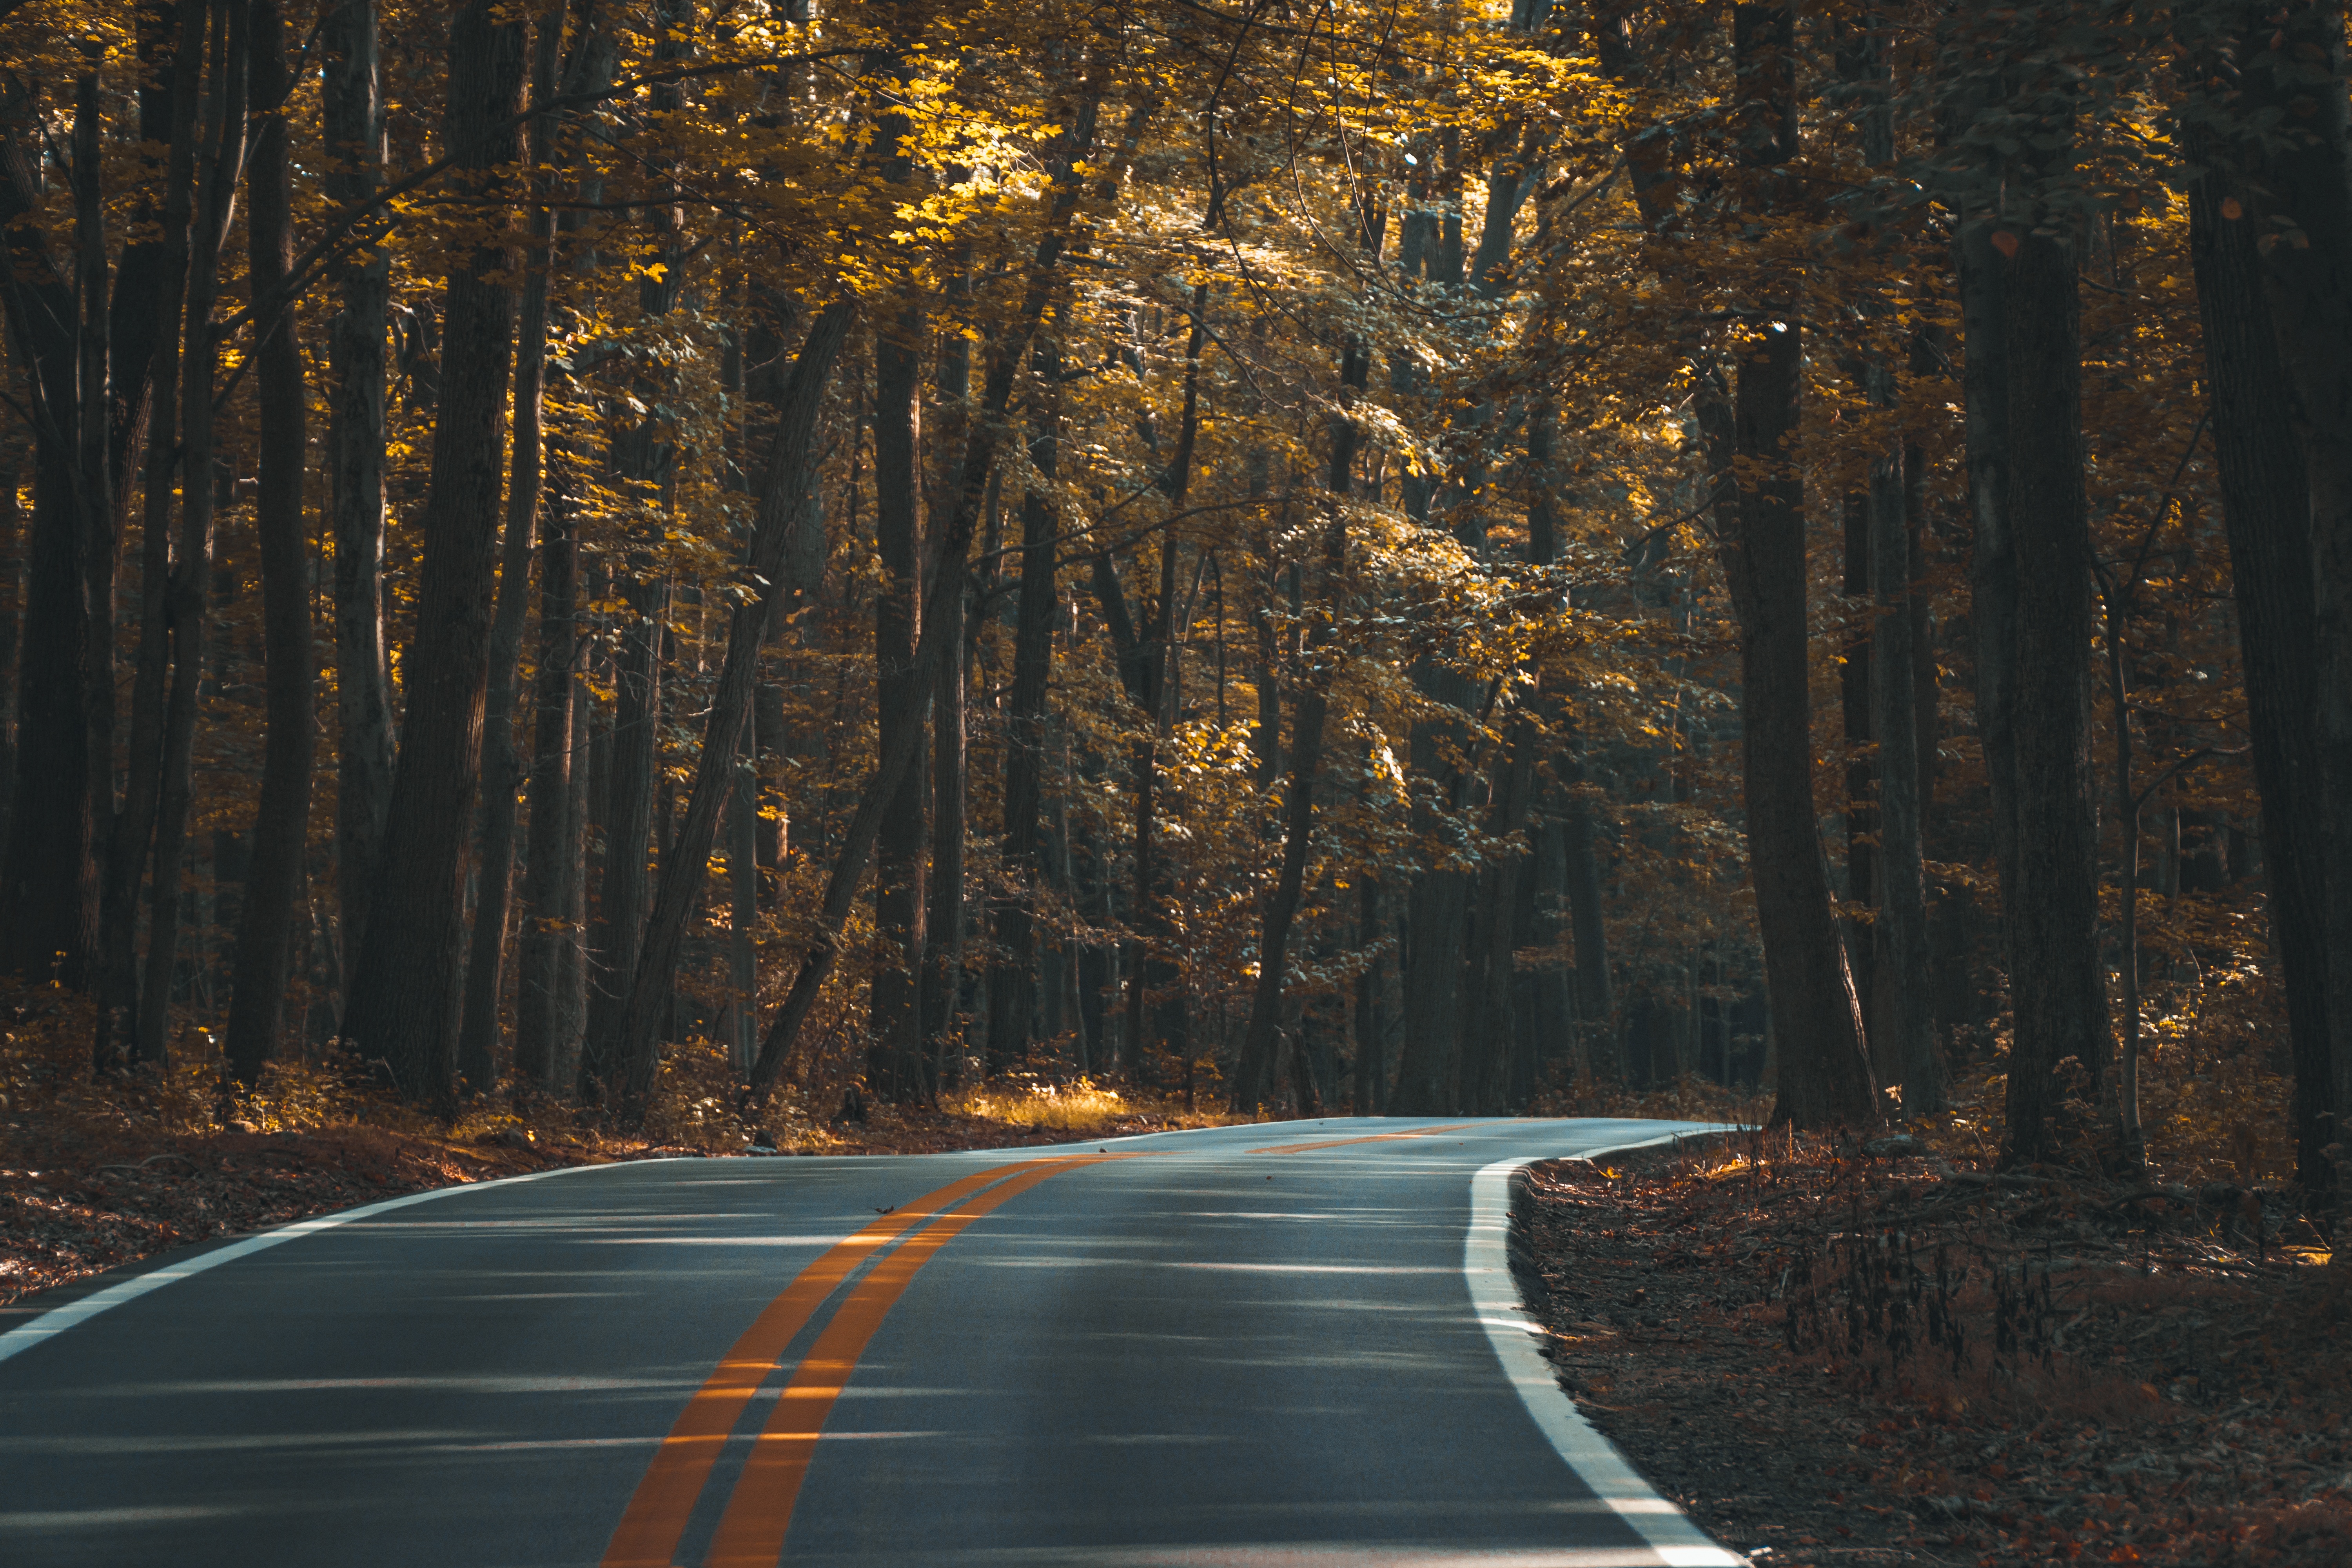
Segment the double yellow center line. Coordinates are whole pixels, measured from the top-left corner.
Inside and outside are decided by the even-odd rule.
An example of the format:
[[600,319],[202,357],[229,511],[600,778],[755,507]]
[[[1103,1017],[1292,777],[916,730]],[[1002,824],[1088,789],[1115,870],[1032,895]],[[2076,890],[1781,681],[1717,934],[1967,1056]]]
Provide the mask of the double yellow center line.
[[[1009,1163],[981,1171],[907,1204],[834,1246],[801,1272],[738,1339],[678,1416],[647,1467],[601,1561],[601,1568],[669,1568],[714,1467],[751,1401],[780,1365],[787,1347],[850,1278],[877,1251],[891,1250],[851,1288],[787,1381],[730,1493],[704,1568],[775,1568],[801,1489],[824,1426],[863,1353],[888,1312],[929,1259],[971,1224],[1031,1187],[1065,1171],[1146,1154],[1103,1152]],[[1294,1153],[1352,1144],[1424,1137],[1462,1130],[1467,1123],[1248,1150],[1249,1153]]]
[[748,1404],[781,1362],[784,1350],[841,1285],[871,1256],[917,1226],[923,1226],[862,1279],[840,1305],[782,1393],[730,1499],[706,1563],[709,1568],[774,1568],[817,1437],[853,1368],[890,1309],[930,1257],[972,1222],[1031,1186],[1064,1171],[1137,1155],[1097,1154],[1013,1163],[983,1170],[905,1205],[828,1249],[791,1282],[744,1331],[679,1415],[647,1468],[601,1562],[601,1568],[668,1568],[713,1467]]

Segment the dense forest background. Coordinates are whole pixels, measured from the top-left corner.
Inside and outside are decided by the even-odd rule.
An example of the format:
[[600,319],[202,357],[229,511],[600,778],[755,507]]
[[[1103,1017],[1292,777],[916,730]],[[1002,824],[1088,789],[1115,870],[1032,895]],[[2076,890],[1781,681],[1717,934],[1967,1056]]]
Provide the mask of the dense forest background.
[[0,430],[0,970],[58,997],[91,1071],[264,1099],[328,1071],[371,1077],[442,1114],[487,1095],[566,1100],[613,1126],[840,1096],[921,1103],[987,1078],[1106,1076],[1237,1110],[1486,1114],[1698,1080],[1760,1088],[1800,1127],[1957,1116],[2012,1159],[2133,1164],[2195,1125],[2318,1194],[2352,1079],[2352,175],[2341,5],[1412,4],[486,0],[0,0],[0,207],[9,260]]

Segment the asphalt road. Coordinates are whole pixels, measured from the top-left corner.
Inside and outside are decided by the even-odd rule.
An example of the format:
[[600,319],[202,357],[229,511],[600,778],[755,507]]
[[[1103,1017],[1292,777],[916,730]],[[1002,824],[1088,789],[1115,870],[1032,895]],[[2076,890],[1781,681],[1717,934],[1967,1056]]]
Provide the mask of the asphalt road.
[[560,1172],[357,1211],[278,1243],[176,1259],[0,1335],[0,1561],[11,1564],[639,1565],[863,1564],[1557,1564],[1731,1563],[1584,1427],[1536,1359],[1501,1260],[1509,1163],[1621,1147],[1675,1131],[1661,1122],[1331,1121],[1138,1137],[1105,1144],[908,1158],[679,1160]]

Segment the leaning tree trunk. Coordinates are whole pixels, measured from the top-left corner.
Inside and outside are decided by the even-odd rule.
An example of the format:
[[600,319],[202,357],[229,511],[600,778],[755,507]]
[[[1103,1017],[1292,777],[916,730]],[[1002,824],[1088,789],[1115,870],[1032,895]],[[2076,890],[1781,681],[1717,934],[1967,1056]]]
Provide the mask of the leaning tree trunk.
[[[262,577],[268,729],[226,1043],[231,1070],[240,1083],[251,1086],[275,1051],[292,961],[308,847],[309,812],[316,747],[315,682],[303,484],[307,460],[307,393],[293,305],[289,302],[257,345],[257,488],[255,514]],[[248,168],[249,293],[257,316],[288,276],[292,258],[290,162],[285,110],[294,84],[285,54],[284,22],[278,0],[252,0],[250,82],[258,124]]]
[[[488,674],[504,443],[500,440],[515,326],[514,295],[502,280],[511,257],[499,246],[475,250],[447,279],[444,297],[444,347],[428,491],[420,520],[423,550],[414,641],[407,658],[404,731],[369,906],[369,926],[352,977],[343,1032],[365,1058],[383,1061],[394,1084],[409,1099],[446,1108],[454,1092],[454,1048],[462,977],[464,874],[480,763],[481,722]],[[526,27],[496,20],[490,0],[468,0],[451,20],[446,138],[476,184],[514,160]]]

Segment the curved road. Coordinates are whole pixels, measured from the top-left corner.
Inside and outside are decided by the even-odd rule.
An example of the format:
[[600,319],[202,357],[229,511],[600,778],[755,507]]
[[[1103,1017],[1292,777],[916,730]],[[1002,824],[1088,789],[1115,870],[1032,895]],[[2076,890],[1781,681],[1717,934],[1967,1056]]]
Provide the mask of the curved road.
[[1590,1121],[1446,1122],[1331,1120],[1153,1135],[1080,1146],[904,1158],[678,1160],[570,1170],[396,1201],[150,1266],[0,1334],[0,1560],[19,1568],[68,1564],[596,1565],[948,1564],[1685,1564],[1738,1563],[1651,1493],[1576,1416],[1534,1353],[1503,1258],[1508,1175],[1516,1163],[1661,1139],[1678,1124]]

